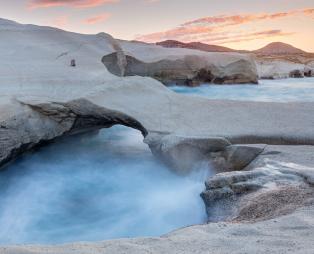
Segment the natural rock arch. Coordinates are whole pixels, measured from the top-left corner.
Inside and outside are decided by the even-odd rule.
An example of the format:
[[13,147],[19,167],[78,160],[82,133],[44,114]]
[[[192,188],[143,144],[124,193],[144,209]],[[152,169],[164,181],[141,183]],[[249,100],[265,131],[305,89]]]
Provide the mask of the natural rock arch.
[[[79,99],[64,103],[55,102],[43,103],[32,103],[20,102],[22,106],[28,108],[27,113],[23,112],[23,116],[20,119],[14,118],[7,122],[2,124],[0,130],[1,139],[0,140],[0,167],[14,159],[23,153],[43,144],[63,136],[105,128],[109,128],[115,125],[123,125],[138,130],[142,133],[143,137],[147,136],[148,132],[140,122],[133,118],[121,112],[100,107],[85,99]],[[34,122],[37,128],[32,129]]]

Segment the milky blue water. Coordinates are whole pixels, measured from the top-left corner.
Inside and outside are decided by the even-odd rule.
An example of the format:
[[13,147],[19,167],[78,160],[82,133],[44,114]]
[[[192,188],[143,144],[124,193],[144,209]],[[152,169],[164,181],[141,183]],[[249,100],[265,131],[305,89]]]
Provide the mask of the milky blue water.
[[298,79],[267,80],[260,80],[258,85],[223,85],[225,86],[217,85],[203,85],[199,87],[189,88],[190,87],[175,86],[169,87],[174,91],[178,93],[200,96],[212,99],[246,100],[253,101],[264,101],[268,102],[270,101],[281,102],[304,101],[314,101],[314,78],[302,78]]
[[[204,206],[199,194],[203,190],[205,179],[213,173],[204,167],[187,176],[179,176],[173,173],[166,167],[155,160],[147,146],[142,141],[142,135],[137,131],[119,125],[109,129],[103,130],[97,134],[88,134],[65,138],[24,156],[7,167],[5,171],[0,171],[0,244],[45,243],[61,243],[79,241],[95,241],[115,238],[145,236],[157,236],[181,227],[205,222],[206,218]],[[314,101],[314,77],[305,79],[265,80],[258,85],[236,85],[232,86],[206,85],[194,88],[180,87],[171,87],[175,92],[215,99],[221,99],[286,102],[291,101]]]
[[115,238],[143,236],[158,236],[183,226],[202,223],[206,220],[205,209],[199,194],[203,190],[206,177],[211,173],[206,169],[201,169],[188,176],[178,176],[154,159],[148,147],[142,142],[143,138],[139,132],[122,126],[117,126],[103,130],[98,134],[89,134],[66,138],[45,147],[34,153],[25,155],[20,159],[7,167],[5,171],[0,172],[0,244],[23,243],[62,243],[76,241],[95,241]]

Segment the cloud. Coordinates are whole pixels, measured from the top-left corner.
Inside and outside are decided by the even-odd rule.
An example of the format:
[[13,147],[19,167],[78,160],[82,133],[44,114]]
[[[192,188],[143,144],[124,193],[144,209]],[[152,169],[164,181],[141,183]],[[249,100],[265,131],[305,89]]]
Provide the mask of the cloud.
[[84,20],[83,21],[84,24],[94,24],[106,21],[109,17],[110,19],[111,14],[109,13],[104,13],[99,15],[93,16]]
[[89,8],[99,6],[106,4],[119,2],[119,0],[31,0],[28,5],[29,9],[41,8],[60,7],[64,7],[64,6],[68,7],[81,8]]
[[260,14],[250,14],[234,15],[228,16],[224,15],[207,17],[194,20],[182,24],[182,26],[196,25],[201,24],[222,24],[227,26],[230,25],[236,25],[241,24],[258,21],[265,20],[269,20],[281,18],[298,15],[302,14],[309,15],[314,14],[314,9],[309,8],[309,9],[296,10],[292,10],[287,12],[280,12],[268,14],[264,13]]
[[208,33],[212,31],[213,31],[213,29],[209,27],[204,26],[190,27],[186,27],[182,26],[172,29],[168,30],[164,32],[158,32],[146,35],[141,35],[137,36],[136,40],[141,40],[150,42],[154,42],[159,41],[165,39],[177,38],[182,37],[187,35],[202,34]]
[[235,32],[240,29],[237,27],[235,30],[234,26],[239,26],[240,27],[246,24],[268,20],[272,20],[299,15],[303,15],[312,16],[314,13],[314,9],[303,9],[301,10],[293,10],[285,12],[245,14],[233,15],[227,15],[211,16],[197,19],[186,22],[177,27],[165,31],[152,33],[150,34],[136,36],[136,40],[139,40],[149,42],[154,42],[171,39],[185,41],[185,42],[196,41],[209,42],[221,44],[227,43],[236,40],[236,37],[244,37],[240,40],[253,40],[254,38],[258,39],[267,37],[284,36],[292,35],[290,33],[286,33],[280,30],[265,30],[260,32],[252,31],[248,32],[248,29],[243,35]]
[[304,14],[309,15],[314,14],[314,8],[310,9],[304,9],[303,12]]
[[282,12],[270,14],[261,14],[253,15],[255,14],[247,15],[249,14],[244,15],[240,15],[224,16],[226,15],[207,17],[190,21],[183,24],[182,26],[196,25],[203,24],[212,24],[210,25],[217,24],[221,24],[225,26],[235,25],[247,23],[261,20],[272,19],[276,19],[294,15],[296,14],[296,11],[293,11],[289,12]]
[[283,32],[282,30],[277,29],[275,30],[266,30],[257,32],[238,34],[225,36],[224,38],[208,38],[207,42],[212,43],[222,44],[239,42],[256,40],[261,39],[263,39],[271,37],[279,37],[288,36],[294,34],[294,33]]

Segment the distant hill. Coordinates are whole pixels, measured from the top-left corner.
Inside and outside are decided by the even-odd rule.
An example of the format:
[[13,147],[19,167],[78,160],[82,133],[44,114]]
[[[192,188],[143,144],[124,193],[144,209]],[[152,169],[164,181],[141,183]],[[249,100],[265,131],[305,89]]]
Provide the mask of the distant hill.
[[168,48],[184,48],[195,49],[203,51],[212,52],[230,52],[249,53],[253,53],[261,55],[279,55],[304,54],[308,53],[304,51],[293,46],[292,45],[280,42],[275,42],[271,43],[260,49],[254,51],[238,50],[233,49],[226,47],[216,45],[212,45],[199,42],[196,42],[186,43],[174,40],[166,40],[155,44]]
[[203,51],[212,52],[236,52],[236,50],[221,46],[215,45],[211,45],[199,42],[184,43],[179,41],[173,40],[167,40],[165,41],[164,41],[156,43],[156,45],[159,45],[168,48],[184,48],[195,49]]
[[260,49],[253,51],[255,53],[267,55],[276,55],[295,54],[302,54],[306,53],[306,52],[293,46],[292,45],[280,42],[273,42]]

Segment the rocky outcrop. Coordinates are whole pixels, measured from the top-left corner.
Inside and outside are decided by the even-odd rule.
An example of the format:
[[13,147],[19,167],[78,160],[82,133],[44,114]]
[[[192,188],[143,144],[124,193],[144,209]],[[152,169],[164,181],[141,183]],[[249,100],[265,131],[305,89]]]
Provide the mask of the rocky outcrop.
[[260,79],[277,79],[293,77],[304,77],[304,75],[305,65],[301,63],[296,63],[286,60],[284,60],[273,58],[269,59],[257,59],[257,67]]
[[148,144],[151,150],[156,157],[163,161],[180,174],[184,174],[189,173],[197,168],[200,165],[198,164],[206,162],[208,165],[210,161],[210,155],[211,153],[223,150],[230,145],[229,141],[223,138],[215,137],[208,137],[204,136],[200,137],[192,136],[181,136],[170,134],[167,135],[158,133],[151,133],[145,138],[144,142]]
[[[314,76],[312,62],[314,58],[314,54],[305,52],[288,44],[277,42],[271,43],[260,49],[254,51],[234,50],[219,46],[206,44],[197,42],[187,43],[176,41],[170,41],[172,40],[156,43],[166,48],[180,48],[195,49],[207,52],[234,52],[250,54],[255,57],[258,71],[258,79],[276,79],[294,77],[292,78],[310,77]],[[234,78],[226,78],[226,83],[241,83],[242,78],[237,77],[234,81]],[[219,83],[220,78],[218,78],[215,83]],[[207,73],[206,68],[204,73]],[[213,81],[213,78],[209,79]],[[211,71],[210,74],[212,76]]]
[[261,145],[255,144],[257,145],[230,145],[225,147],[216,152],[209,153],[209,160],[212,167],[214,167],[216,172],[237,171],[241,171],[253,161],[258,156],[262,153],[266,145]]
[[256,56],[256,60],[259,77],[259,79],[269,79],[290,78],[288,77],[294,78],[313,77],[313,67],[311,64],[314,58],[313,54],[307,53],[309,54],[295,55],[290,54],[286,55],[260,55]]
[[102,128],[108,128],[114,125],[119,124],[134,128],[142,132],[143,136],[147,136],[147,130],[135,119],[120,112],[100,107],[84,99],[77,99],[66,103],[48,102],[41,103],[33,102],[18,102],[18,115],[1,122],[0,133],[0,166],[15,158],[22,153],[49,141],[61,136],[74,134],[80,132],[84,132]]
[[174,85],[172,84],[180,85],[195,86],[204,83],[229,84],[236,84],[257,83],[257,77],[255,65],[252,61],[241,59],[228,64],[222,68],[208,61],[204,56],[190,55],[184,57],[184,58],[175,60],[165,59],[154,62],[143,62],[131,56],[126,55],[126,65],[124,70],[122,70],[119,65],[119,57],[118,53],[113,53],[103,57],[102,61],[108,70],[115,75],[119,75],[124,72],[125,76],[131,76],[135,75],[144,76],[148,76],[156,79],[167,85]]
[[303,74],[305,73],[299,70],[294,70],[289,73],[289,77],[294,78],[302,78],[306,75]]
[[[242,76],[234,76],[239,70],[244,71],[247,65],[247,56],[232,54],[212,54],[182,49],[161,49],[154,45],[117,41],[105,34],[91,35],[81,35],[50,28],[27,26],[0,20],[0,35],[2,39],[0,45],[0,95],[0,162],[1,166],[34,147],[62,136],[121,124],[140,130],[155,155],[182,173],[192,169],[194,164],[201,160],[227,171],[208,180],[203,196],[210,220],[233,220],[238,222],[262,220],[292,212],[290,216],[276,219],[278,226],[273,221],[254,224],[232,223],[212,224],[183,229],[160,238],[130,239],[87,244],[74,244],[63,246],[44,247],[38,246],[0,247],[0,253],[86,253],[91,252],[108,253],[170,253],[206,253],[210,250],[219,253],[229,253],[233,251],[253,253],[256,249],[283,253],[291,240],[295,240],[292,253],[312,253],[313,207],[294,212],[296,208],[311,205],[313,185],[314,103],[272,103],[211,100],[193,96],[189,97],[172,92],[154,78],[136,76],[122,77],[129,69],[123,59],[132,59],[136,62],[131,67],[165,60],[171,65],[177,60],[190,71],[198,66],[198,79],[211,77],[212,71],[201,69],[214,63],[215,75],[231,75],[233,79],[240,81]],[[107,58],[105,62],[112,65],[105,69],[100,56],[113,54],[111,59]],[[261,241],[253,248],[246,244],[250,240]],[[69,66],[71,59],[76,59],[76,68]],[[295,230],[300,230],[302,237],[296,238]],[[282,245],[273,242],[278,239]],[[286,230],[287,226],[295,229]]]
[[227,139],[219,137],[193,136],[181,136],[172,134],[156,133],[150,133],[144,140],[149,146],[154,155],[181,174],[189,173],[201,165],[205,163],[216,172],[239,171],[243,169],[253,161],[258,155],[262,153],[266,145],[232,145]]
[[304,76],[307,77],[314,77],[314,68],[312,68],[308,66],[306,66],[304,72]]
[[206,183],[206,189],[201,195],[206,205],[209,221],[226,220],[245,220],[250,221],[267,219],[291,212],[301,206],[314,204],[314,191],[313,187],[314,173],[313,167],[308,167],[307,165],[313,166],[312,162],[314,158],[314,150],[313,146],[294,147],[292,146],[267,146],[262,154],[242,172],[237,171],[233,172],[219,174],[209,179]]
[[215,78],[213,79],[213,83],[220,84],[244,84],[248,83],[253,84],[257,84],[258,82],[258,77],[256,71],[255,63],[250,63],[244,60],[240,60],[229,64],[220,70],[219,70],[218,74],[214,74]]

